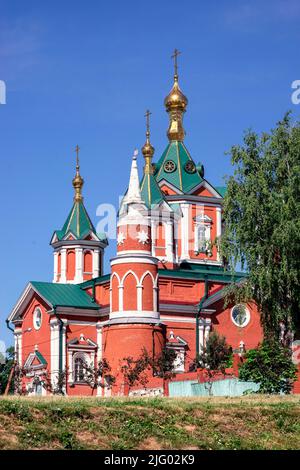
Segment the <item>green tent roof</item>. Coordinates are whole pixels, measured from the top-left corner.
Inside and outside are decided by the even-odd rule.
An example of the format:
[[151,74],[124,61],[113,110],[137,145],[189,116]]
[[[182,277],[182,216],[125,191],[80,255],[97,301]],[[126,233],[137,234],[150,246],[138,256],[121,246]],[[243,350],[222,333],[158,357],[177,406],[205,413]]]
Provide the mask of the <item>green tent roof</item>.
[[148,208],[151,208],[151,206],[156,205],[161,203],[164,199],[163,195],[157,183],[153,174],[144,174],[141,183],[141,193],[143,201],[144,201]]
[[[165,180],[176,187],[184,193],[191,191],[195,187],[203,181],[203,180],[198,171],[196,169],[193,174],[186,171],[185,166],[188,161],[194,162],[183,142],[177,141],[170,142],[156,165],[156,171],[155,176],[157,183],[164,179]],[[165,163],[170,160],[177,166],[173,172],[165,172]]]
[[91,296],[84,291],[79,285],[73,284],[62,284],[46,282],[39,282],[33,281],[29,284],[31,284],[35,291],[43,298],[52,306],[72,307],[79,308],[99,309],[100,306],[92,300]]
[[62,229],[55,232],[59,240],[63,239],[70,231],[78,239],[83,239],[90,231],[103,240],[107,240],[105,234],[100,235],[96,233],[96,230],[90,218],[82,201],[78,202],[74,202],[73,206]]

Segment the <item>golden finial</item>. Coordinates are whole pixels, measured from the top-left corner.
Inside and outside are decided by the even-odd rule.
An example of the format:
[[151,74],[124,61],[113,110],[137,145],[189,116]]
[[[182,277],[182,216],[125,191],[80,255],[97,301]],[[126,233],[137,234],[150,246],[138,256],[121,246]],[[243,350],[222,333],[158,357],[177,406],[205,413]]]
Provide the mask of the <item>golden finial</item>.
[[170,123],[169,128],[167,132],[168,137],[170,141],[184,141],[185,132],[183,126],[183,115],[186,109],[188,103],[187,99],[180,89],[178,82],[178,67],[177,58],[180,53],[176,48],[171,58],[174,59],[174,83],[172,88],[170,92],[164,101],[165,106],[170,118]]
[[153,174],[152,159],[155,149],[151,144],[150,141],[150,116],[152,113],[148,110],[147,110],[145,115],[146,119],[146,141],[143,147],[142,148],[142,152],[144,156],[145,160],[145,164],[144,171],[145,174]]
[[75,189],[75,195],[74,200],[75,202],[79,202],[83,201],[83,197],[81,193],[82,188],[84,183],[84,181],[80,174],[79,155],[80,146],[79,148],[78,144],[75,149],[76,155],[76,174],[72,181],[74,189]]

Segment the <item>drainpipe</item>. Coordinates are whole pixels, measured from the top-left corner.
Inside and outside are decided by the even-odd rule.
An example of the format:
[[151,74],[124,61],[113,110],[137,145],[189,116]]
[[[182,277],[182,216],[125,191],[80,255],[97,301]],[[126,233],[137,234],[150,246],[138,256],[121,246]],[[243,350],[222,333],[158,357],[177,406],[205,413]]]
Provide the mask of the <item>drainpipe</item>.
[[96,278],[95,278],[91,281],[93,281],[92,288],[92,302],[95,302],[95,286]]
[[198,310],[196,316],[196,361],[198,361],[200,353],[199,344],[199,323],[202,306],[205,300],[207,299],[208,295],[208,279],[206,274],[205,279],[205,292],[199,303],[198,308]]
[[7,328],[14,333],[14,329],[9,325],[9,320],[8,319],[4,320],[6,321]]

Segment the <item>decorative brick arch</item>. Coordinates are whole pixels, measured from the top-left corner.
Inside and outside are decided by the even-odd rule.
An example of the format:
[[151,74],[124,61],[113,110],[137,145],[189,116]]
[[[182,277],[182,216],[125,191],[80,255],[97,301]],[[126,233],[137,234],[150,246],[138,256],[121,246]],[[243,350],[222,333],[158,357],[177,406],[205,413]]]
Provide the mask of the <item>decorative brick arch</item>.
[[74,280],[75,276],[75,262],[76,264],[75,251],[73,250],[67,250],[67,276],[67,280]]
[[137,293],[139,284],[139,280],[136,274],[130,269],[123,277],[121,283],[121,287],[124,293],[123,298],[123,311],[129,311],[138,310],[138,298]]
[[93,270],[93,254],[91,250],[84,250],[83,257],[83,268],[84,273],[92,274]]
[[[121,281],[119,275],[115,272],[111,275],[110,282],[110,308],[113,313],[113,311],[117,311],[120,309],[120,297],[122,292],[120,291]],[[122,298],[121,300],[123,300],[123,296],[122,294]]]

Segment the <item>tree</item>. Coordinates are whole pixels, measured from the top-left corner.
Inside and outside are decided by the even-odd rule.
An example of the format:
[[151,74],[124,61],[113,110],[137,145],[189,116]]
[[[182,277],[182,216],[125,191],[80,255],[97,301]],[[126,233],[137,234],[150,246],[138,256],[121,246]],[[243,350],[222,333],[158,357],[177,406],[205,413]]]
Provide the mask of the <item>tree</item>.
[[140,356],[136,359],[130,356],[128,357],[124,357],[122,361],[121,371],[124,377],[125,382],[128,386],[129,390],[134,386],[141,385],[145,388],[149,381],[150,375],[161,378],[164,380],[169,380],[176,375],[174,371],[174,363],[176,356],[176,354],[174,350],[170,348],[164,347],[159,355],[152,357],[145,348],[143,350]]
[[[12,368],[14,364],[14,356],[15,354],[13,345],[6,350],[6,356],[1,359],[3,359],[0,363],[0,394],[4,394],[7,384],[11,371]],[[9,388],[12,389],[12,387]]]
[[232,356],[232,348],[228,345],[224,336],[220,336],[216,331],[212,331],[209,335],[203,350],[199,355],[199,357],[196,361],[197,366],[205,370],[207,375],[207,384],[210,396],[211,394],[213,381],[215,376],[221,373],[225,375],[226,373],[226,368],[229,367],[229,363]]
[[261,345],[256,349],[249,350],[246,354],[244,364],[241,365],[239,369],[239,377],[241,380],[250,381],[260,384],[259,392],[262,393],[276,394],[281,393],[290,393],[293,383],[296,379],[296,374],[297,368],[293,363],[291,357],[291,352],[290,348],[284,347],[277,340],[273,339],[263,341]]
[[289,112],[269,134],[264,133],[260,136],[249,130],[244,137],[244,145],[231,147],[231,161],[235,168],[234,175],[227,180],[227,192],[224,199],[224,229],[220,245],[222,254],[233,273],[238,265],[246,272],[247,276],[243,282],[232,284],[227,296],[228,301],[234,297],[237,301],[255,301],[261,313],[261,321],[264,329],[265,337],[281,337],[283,344],[290,344],[292,331],[299,325],[300,291],[300,133],[300,122],[292,124]]

